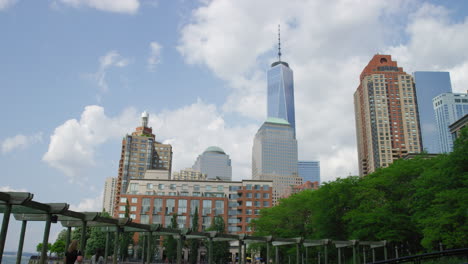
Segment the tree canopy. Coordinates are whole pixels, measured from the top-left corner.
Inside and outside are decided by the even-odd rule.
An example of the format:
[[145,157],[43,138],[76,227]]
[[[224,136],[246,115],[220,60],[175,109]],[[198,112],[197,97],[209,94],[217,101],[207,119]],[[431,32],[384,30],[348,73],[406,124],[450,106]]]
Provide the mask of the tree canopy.
[[468,129],[464,129],[456,142],[452,153],[439,155],[432,158],[424,153],[413,159],[396,161],[388,167],[379,169],[373,173],[364,177],[353,176],[326,183],[318,190],[307,190],[281,200],[278,206],[261,210],[261,217],[252,221],[256,235],[271,235],[279,237],[302,237],[314,239],[328,238],[338,240],[352,239],[367,240],[386,240],[392,243],[403,245],[411,252],[434,249],[441,243],[447,248],[460,248],[468,246],[468,225],[466,225],[468,206]]

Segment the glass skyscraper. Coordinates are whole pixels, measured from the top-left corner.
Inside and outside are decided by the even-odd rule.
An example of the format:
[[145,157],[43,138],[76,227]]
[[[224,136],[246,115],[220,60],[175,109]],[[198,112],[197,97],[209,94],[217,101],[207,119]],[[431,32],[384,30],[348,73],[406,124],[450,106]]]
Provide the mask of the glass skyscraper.
[[220,180],[231,181],[232,179],[232,173],[231,160],[224,150],[220,148],[215,146],[211,146],[206,149],[202,154],[198,156],[196,161],[192,168],[202,173],[207,175],[207,179],[215,179],[219,178]]
[[449,126],[461,118],[468,113],[468,93],[444,93],[437,96],[433,99],[433,103],[438,131],[440,149],[442,153],[447,153],[453,151],[453,139],[451,134],[449,130]]
[[438,95],[445,93],[451,93],[452,90],[449,72],[418,71],[414,73],[418,109],[421,131],[423,149],[429,153],[442,153],[438,142],[438,132],[433,105],[432,99]]
[[308,181],[313,182],[317,182],[320,184],[321,181],[320,176],[320,162],[318,161],[298,161],[298,174],[300,178],[301,176],[303,183],[304,183]]
[[275,202],[289,191],[291,186],[301,184],[302,180],[298,175],[298,160],[297,141],[294,136],[294,130],[286,120],[269,117],[263,124],[255,135],[252,152],[252,178],[255,180],[273,180],[273,201]]
[[277,118],[287,120],[294,132],[294,138],[295,136],[295,116],[294,95],[293,72],[289,67],[288,63],[279,60],[279,61],[273,63],[267,73],[268,90],[267,101],[267,117]]

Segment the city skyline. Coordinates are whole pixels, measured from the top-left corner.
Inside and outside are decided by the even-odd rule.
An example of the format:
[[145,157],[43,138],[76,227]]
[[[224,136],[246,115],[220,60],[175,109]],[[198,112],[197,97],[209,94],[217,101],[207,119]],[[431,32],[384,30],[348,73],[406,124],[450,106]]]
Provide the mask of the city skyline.
[[[323,182],[357,173],[357,162],[352,95],[359,82],[358,74],[375,53],[390,54],[409,73],[416,71],[450,71],[454,92],[465,92],[467,88],[468,57],[464,51],[468,29],[466,1],[417,1],[401,2],[376,1],[351,6],[345,1],[302,2],[283,4],[266,1],[257,3],[217,1],[189,3],[142,0],[125,1],[117,0],[108,5],[96,4],[101,1],[58,1],[3,1],[0,5],[0,29],[4,34],[0,48],[1,66],[0,86],[4,92],[0,104],[2,127],[0,134],[1,157],[0,164],[5,170],[1,186],[2,190],[32,191],[38,200],[54,202],[65,196],[76,210],[95,210],[102,205],[101,197],[105,177],[116,176],[122,137],[137,126],[140,113],[146,109],[154,119],[149,120],[157,138],[173,146],[174,156],[173,171],[191,167],[194,158],[210,145],[220,146],[231,156],[234,180],[250,177],[250,151],[254,134],[265,119],[267,72],[277,53],[276,44],[277,25],[281,23],[283,56],[294,67],[297,134],[300,160],[320,160]],[[16,244],[7,239],[7,249],[16,249]],[[35,249],[35,241],[25,248]]]

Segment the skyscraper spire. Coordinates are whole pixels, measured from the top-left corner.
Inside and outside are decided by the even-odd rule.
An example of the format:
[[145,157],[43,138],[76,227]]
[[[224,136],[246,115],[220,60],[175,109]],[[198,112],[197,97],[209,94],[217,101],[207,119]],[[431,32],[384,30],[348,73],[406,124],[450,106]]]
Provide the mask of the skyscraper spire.
[[280,24],[278,24],[278,61],[281,61],[281,48],[280,33]]

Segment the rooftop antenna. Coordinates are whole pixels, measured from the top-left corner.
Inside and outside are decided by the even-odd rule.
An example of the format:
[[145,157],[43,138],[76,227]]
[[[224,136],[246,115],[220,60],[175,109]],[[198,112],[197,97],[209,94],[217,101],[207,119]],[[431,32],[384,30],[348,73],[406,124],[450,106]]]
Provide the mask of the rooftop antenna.
[[281,49],[280,34],[280,24],[278,24],[278,60],[281,61]]

